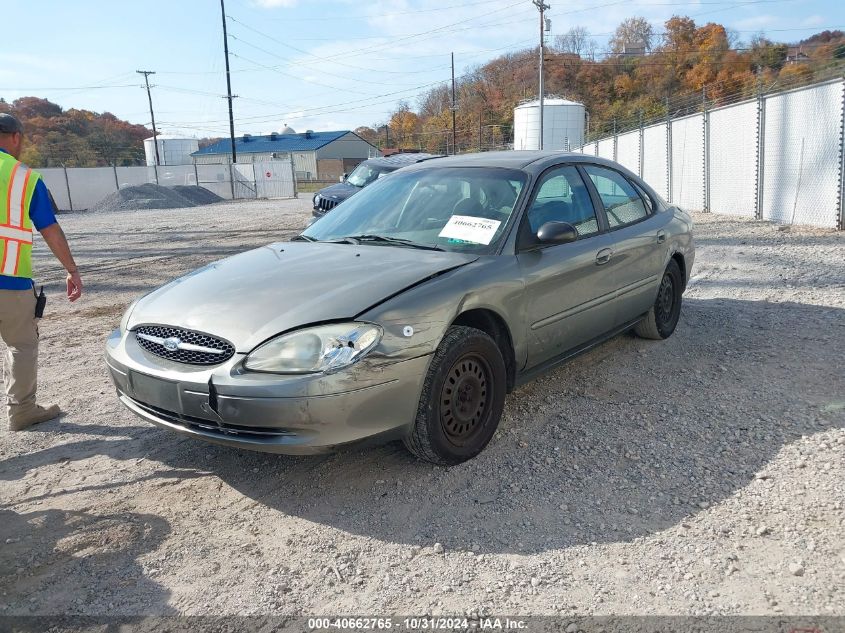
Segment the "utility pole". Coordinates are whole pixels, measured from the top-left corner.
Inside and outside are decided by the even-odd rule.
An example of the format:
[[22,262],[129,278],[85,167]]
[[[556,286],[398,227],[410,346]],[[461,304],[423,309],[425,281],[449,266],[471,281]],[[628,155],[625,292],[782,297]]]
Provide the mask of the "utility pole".
[[144,75],[149,104],[153,132],[153,136],[155,151],[155,164],[156,166],[160,165],[159,151],[157,141],[157,132],[155,123],[153,107],[151,97],[150,86],[148,76],[156,73],[153,71],[149,71],[137,70],[136,73]]
[[225,64],[226,72],[227,90],[228,110],[229,114],[230,134],[232,163],[236,163],[237,159],[235,143],[234,123],[233,116],[233,99],[231,87],[228,44],[226,15],[225,11],[224,0],[220,0],[223,29]]
[[543,0],[532,0],[533,4],[538,8],[540,16],[540,43],[539,48],[540,52],[539,69],[539,149],[543,151],[543,140],[544,102],[544,44],[545,22],[544,11],[550,9],[550,6],[544,3]]
[[451,106],[452,114],[452,146],[453,154],[457,154],[456,139],[456,111],[457,107],[456,102],[455,74],[454,59],[454,54],[452,51],[451,56],[452,98],[452,102]]

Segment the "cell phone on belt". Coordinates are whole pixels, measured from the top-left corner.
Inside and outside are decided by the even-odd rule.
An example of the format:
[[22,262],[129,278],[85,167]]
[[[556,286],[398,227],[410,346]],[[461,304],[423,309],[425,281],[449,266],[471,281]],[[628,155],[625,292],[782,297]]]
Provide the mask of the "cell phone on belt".
[[[40,287],[40,293],[36,295],[35,318],[42,318],[44,313],[45,308],[47,299],[44,293],[43,286]],[[35,292],[33,287],[34,294]]]

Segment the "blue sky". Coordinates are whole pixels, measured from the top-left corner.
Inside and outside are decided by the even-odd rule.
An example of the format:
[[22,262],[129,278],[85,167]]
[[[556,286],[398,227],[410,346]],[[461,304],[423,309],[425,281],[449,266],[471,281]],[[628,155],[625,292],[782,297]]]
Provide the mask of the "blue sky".
[[[235,101],[236,133],[261,133],[281,129],[286,122],[298,131],[348,129],[383,121],[401,98],[413,105],[426,87],[450,79],[450,52],[455,51],[457,76],[503,53],[535,45],[538,35],[538,12],[530,0],[320,0],[227,0],[233,92],[239,96]],[[83,0],[3,0],[4,21],[22,28],[5,28],[0,49],[0,95],[8,101],[26,95],[45,97],[64,106],[111,112],[134,123],[149,124],[148,104],[137,69],[155,70],[153,96],[159,132],[203,136],[228,135],[220,0],[158,0],[106,2]],[[674,14],[691,16],[700,24],[714,20],[736,30],[743,41],[762,31],[774,40],[795,41],[826,28],[845,28],[845,3],[831,0],[706,0],[694,3],[671,0],[548,0],[553,37],[574,26],[586,26],[602,48],[618,23],[626,17],[645,16],[660,32],[663,22]]]

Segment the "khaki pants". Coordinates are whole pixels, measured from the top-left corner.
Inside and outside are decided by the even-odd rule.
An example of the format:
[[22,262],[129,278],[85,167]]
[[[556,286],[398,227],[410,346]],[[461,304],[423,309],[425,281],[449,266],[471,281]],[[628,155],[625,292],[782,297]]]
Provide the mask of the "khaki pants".
[[35,408],[37,380],[38,335],[37,320],[34,315],[36,299],[32,290],[0,290],[0,336],[7,347],[4,365],[4,377],[7,399],[6,406],[9,422],[21,415],[25,415]]

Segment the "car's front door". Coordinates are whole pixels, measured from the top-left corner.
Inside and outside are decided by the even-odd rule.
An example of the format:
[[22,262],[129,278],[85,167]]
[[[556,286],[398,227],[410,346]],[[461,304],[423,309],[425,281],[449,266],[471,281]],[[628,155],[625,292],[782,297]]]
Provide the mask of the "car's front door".
[[607,265],[612,248],[612,238],[604,232],[595,211],[590,193],[577,169],[570,164],[549,169],[538,182],[521,229],[533,236],[544,223],[552,221],[568,222],[576,228],[579,238],[573,242],[523,250],[516,255],[524,278],[528,337],[527,367],[533,367],[582,345],[611,329],[614,323],[612,303],[614,287]]
[[667,253],[667,225],[671,219],[670,214],[654,212],[654,201],[644,192],[638,191],[635,185],[620,172],[602,166],[586,164],[583,168],[600,203],[600,208],[606,219],[613,241],[613,253],[608,268],[614,278],[617,292],[615,301],[616,325],[620,326],[635,319],[649,310],[655,299]]

